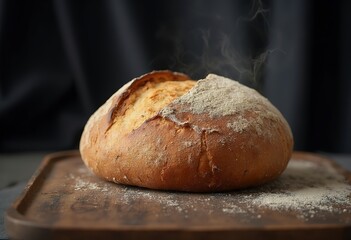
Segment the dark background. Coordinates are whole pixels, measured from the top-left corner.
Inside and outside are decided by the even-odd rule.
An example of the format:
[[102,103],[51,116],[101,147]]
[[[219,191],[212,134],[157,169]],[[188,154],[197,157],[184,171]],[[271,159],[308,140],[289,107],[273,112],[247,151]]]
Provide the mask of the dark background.
[[295,149],[300,150],[351,153],[351,13],[351,1],[239,1],[225,0],[179,1],[121,1],[34,1],[0,0],[0,152],[37,151],[52,151],[77,147],[82,129],[89,116],[121,86],[133,78],[155,69],[168,69],[185,72],[195,79],[203,78],[211,71],[240,81],[257,89],[277,106],[291,125],[295,139]]

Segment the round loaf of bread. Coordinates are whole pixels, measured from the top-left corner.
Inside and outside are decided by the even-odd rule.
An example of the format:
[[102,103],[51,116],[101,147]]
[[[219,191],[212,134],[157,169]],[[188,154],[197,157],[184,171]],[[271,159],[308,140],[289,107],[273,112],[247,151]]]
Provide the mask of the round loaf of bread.
[[285,169],[292,153],[293,139],[289,125],[281,114],[269,101],[254,90],[232,80],[211,73],[204,79],[195,82],[184,74],[167,71],[155,71],[128,82],[92,115],[85,127],[80,142],[80,152],[85,164],[97,175],[107,180],[122,184],[131,185],[155,189],[198,192],[224,191],[259,185],[276,179]]

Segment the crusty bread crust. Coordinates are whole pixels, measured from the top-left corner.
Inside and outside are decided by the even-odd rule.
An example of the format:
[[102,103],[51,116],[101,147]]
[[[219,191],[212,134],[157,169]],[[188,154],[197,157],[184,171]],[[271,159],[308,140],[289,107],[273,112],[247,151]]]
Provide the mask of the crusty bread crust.
[[[103,105],[92,115],[86,125],[81,138],[80,151],[85,164],[97,175],[107,180],[118,183],[155,189],[200,192],[221,191],[237,189],[258,185],[271,181],[279,176],[285,169],[292,153],[293,140],[290,128],[283,116],[270,102],[255,91],[235,82],[216,75],[210,75],[205,79],[188,86],[193,86],[190,91],[185,87],[186,92],[182,96],[176,95],[173,101],[165,105],[151,117],[132,128],[128,127],[128,107],[135,102],[128,101],[135,93],[149,82],[188,81],[189,77],[183,74],[166,71],[155,71],[135,79],[128,83],[119,90]],[[229,105],[219,105],[222,98],[228,98]],[[208,98],[208,102],[203,102]]]

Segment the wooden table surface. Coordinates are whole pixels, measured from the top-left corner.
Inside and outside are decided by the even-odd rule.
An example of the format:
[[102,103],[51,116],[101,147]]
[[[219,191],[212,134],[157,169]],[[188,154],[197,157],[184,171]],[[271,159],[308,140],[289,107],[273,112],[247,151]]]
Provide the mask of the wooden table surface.
[[[78,239],[91,239],[101,237],[105,239],[113,239],[117,237],[121,239],[153,239],[157,237],[172,239],[211,239],[241,237],[239,239],[273,239],[284,238],[295,239],[307,236],[310,239],[347,239],[351,237],[351,203],[338,206],[333,206],[336,211],[317,211],[312,217],[304,212],[294,209],[283,209],[275,210],[252,204],[257,192],[272,191],[279,191],[266,186],[255,189],[223,193],[205,194],[197,194],[174,192],[155,191],[146,189],[123,186],[103,181],[91,174],[83,164],[77,152],[66,153],[53,155],[44,162],[31,180],[26,190],[7,213],[7,226],[10,236],[28,239]],[[335,168],[351,180],[350,175],[336,166],[327,159],[307,154],[295,154],[295,161],[309,161]]]

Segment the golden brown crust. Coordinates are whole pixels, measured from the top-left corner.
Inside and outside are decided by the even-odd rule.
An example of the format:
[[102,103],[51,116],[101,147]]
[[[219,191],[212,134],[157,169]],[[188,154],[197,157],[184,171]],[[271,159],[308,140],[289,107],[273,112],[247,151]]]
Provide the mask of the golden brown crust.
[[[202,192],[232,190],[262,184],[278,177],[285,169],[292,153],[293,141],[289,126],[279,112],[262,97],[259,103],[259,108],[248,108],[214,117],[206,111],[193,113],[194,107],[190,110],[188,102],[176,100],[169,104],[157,114],[143,123],[137,128],[128,132],[124,132],[113,125],[117,117],[123,118],[123,105],[132,94],[144,84],[149,81],[184,81],[190,78],[184,75],[167,71],[158,71],[143,76],[128,83],[109,99],[89,120],[83,132],[80,144],[81,155],[86,165],[97,175],[107,180],[119,183],[157,189]],[[258,123],[251,126],[248,121]],[[250,91],[245,88],[243,92]]]

